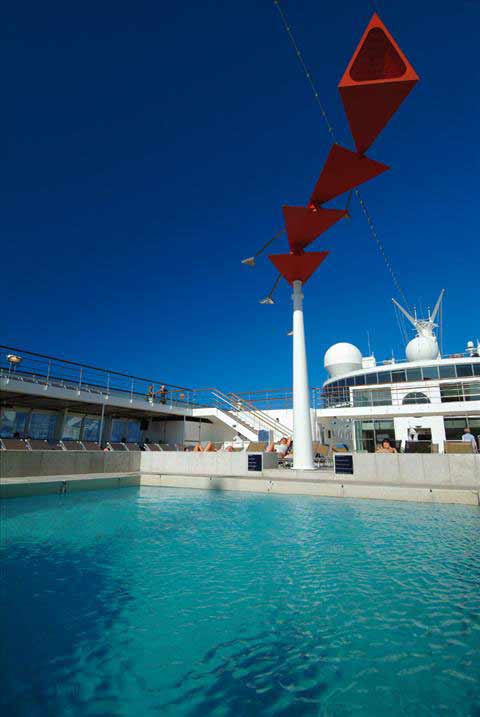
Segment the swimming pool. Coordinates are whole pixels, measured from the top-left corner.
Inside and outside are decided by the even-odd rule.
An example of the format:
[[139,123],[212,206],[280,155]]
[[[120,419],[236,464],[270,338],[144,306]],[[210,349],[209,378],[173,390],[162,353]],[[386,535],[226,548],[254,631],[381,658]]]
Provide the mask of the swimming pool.
[[3,589],[2,594],[3,715],[121,716],[328,715],[480,715],[480,511],[473,507],[274,496],[143,487],[9,500],[2,504]]

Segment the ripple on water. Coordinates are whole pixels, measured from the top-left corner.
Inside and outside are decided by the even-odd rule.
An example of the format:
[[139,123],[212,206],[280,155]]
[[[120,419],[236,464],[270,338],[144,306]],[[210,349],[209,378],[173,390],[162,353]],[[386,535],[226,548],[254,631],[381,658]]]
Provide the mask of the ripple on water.
[[5,505],[2,523],[5,580],[4,605],[3,697],[6,715],[137,715],[196,716],[367,715],[480,715],[480,571],[479,510],[463,506],[441,506],[183,491],[127,488],[117,491],[14,500]]

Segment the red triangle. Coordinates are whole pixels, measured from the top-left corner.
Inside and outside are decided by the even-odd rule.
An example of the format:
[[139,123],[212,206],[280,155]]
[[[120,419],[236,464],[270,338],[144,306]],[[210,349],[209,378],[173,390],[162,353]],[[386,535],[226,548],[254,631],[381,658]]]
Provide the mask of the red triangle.
[[419,79],[415,71],[377,14],[375,13],[365,31],[338,86],[358,152],[363,153],[368,149]]
[[310,202],[322,204],[375,177],[389,169],[387,165],[380,163],[351,151],[335,143],[331,149],[321,173],[313,191]]
[[303,249],[348,213],[344,210],[318,208],[316,209],[293,206],[284,206],[283,211],[288,239],[291,251],[295,254],[302,253]]
[[299,255],[289,254],[282,254],[270,255],[269,258],[285,279],[292,285],[294,280],[299,280],[305,283],[325,259],[328,254],[326,250],[321,252],[310,252]]

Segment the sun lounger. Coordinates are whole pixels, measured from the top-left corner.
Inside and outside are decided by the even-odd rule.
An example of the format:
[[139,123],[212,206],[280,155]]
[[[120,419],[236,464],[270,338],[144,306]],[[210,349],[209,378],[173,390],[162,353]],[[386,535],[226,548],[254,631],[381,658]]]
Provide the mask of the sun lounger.
[[16,438],[2,438],[0,441],[0,450],[15,450],[26,451],[30,450],[28,443],[24,439]]

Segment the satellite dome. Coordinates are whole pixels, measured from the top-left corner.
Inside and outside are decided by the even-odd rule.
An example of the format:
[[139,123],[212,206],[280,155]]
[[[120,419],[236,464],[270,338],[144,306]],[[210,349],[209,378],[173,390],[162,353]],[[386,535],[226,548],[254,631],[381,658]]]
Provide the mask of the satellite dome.
[[326,351],[324,358],[324,366],[331,377],[339,376],[362,368],[362,355],[359,349],[351,343],[340,342],[333,345]]
[[439,357],[439,350],[436,338],[433,336],[417,336],[406,345],[406,357],[409,362],[419,361],[434,360]]

